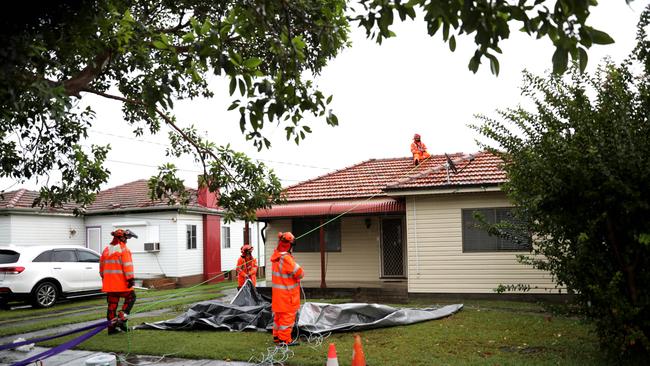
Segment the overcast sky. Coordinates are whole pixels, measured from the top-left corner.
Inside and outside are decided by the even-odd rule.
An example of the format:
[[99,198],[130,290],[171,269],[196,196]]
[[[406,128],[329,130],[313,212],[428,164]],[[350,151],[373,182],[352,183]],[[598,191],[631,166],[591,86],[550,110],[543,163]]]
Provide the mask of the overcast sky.
[[[474,114],[494,114],[495,109],[515,106],[523,101],[520,95],[521,72],[524,68],[539,75],[551,68],[552,45],[547,39],[535,40],[513,29],[510,39],[503,42],[499,77],[492,76],[486,59],[477,74],[470,73],[467,64],[475,49],[472,37],[457,37],[457,50],[452,53],[438,35],[434,38],[427,36],[425,23],[420,20],[398,24],[395,28],[398,37],[386,40],[381,46],[365,38],[363,30],[354,27],[351,35],[353,44],[327,66],[317,80],[320,89],[328,95],[334,94],[332,105],[341,125],[334,128],[327,126],[323,120],[310,121],[313,133],[298,146],[286,140],[283,128],[267,125],[265,132],[272,142],[272,148],[258,153],[240,132],[238,112],[225,112],[232,99],[227,93],[227,84],[214,81],[215,99],[178,103],[175,114],[182,126],[193,124],[217,144],[228,144],[273,168],[285,187],[373,158],[410,157],[409,147],[414,133],[419,133],[431,153],[476,152],[478,148],[475,140],[478,136],[467,125],[474,122]],[[168,161],[164,154],[167,141],[167,129],[157,136],[146,135],[135,139],[131,128],[122,120],[119,103],[86,95],[84,99],[95,106],[97,117],[86,144],[112,144],[107,165],[112,174],[105,188],[148,177],[157,172],[157,166]],[[604,56],[608,56],[618,62],[628,55],[634,45],[635,29],[639,14],[650,0],[636,1],[628,7],[623,0],[608,0],[595,7],[589,21],[591,25],[610,34],[616,41],[614,45],[594,46],[589,50],[589,70],[593,70]],[[186,160],[171,160],[179,167],[188,187],[194,187],[201,168]],[[0,179],[0,189],[39,188],[34,181],[12,186],[13,180]]]

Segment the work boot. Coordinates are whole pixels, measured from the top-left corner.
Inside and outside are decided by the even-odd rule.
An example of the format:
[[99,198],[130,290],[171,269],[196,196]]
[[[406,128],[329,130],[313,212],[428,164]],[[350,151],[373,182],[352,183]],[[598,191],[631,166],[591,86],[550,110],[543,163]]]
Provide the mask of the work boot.
[[129,331],[128,326],[128,314],[121,312],[120,312],[118,316],[116,324],[118,328],[122,331],[127,332]]
[[288,347],[301,345],[299,344],[301,343],[296,340],[292,341],[294,342],[287,343],[283,341],[280,341],[277,345],[278,347],[282,347],[286,346]]
[[114,335],[120,333],[120,330],[115,327],[115,325],[112,325],[108,327],[108,335]]

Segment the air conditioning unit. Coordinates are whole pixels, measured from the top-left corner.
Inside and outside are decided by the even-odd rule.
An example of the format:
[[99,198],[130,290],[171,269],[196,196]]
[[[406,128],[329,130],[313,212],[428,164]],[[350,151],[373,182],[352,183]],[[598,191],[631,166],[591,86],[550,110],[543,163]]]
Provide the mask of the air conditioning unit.
[[155,242],[151,243],[144,243],[144,250],[148,252],[156,252],[160,251],[160,243],[158,242]]

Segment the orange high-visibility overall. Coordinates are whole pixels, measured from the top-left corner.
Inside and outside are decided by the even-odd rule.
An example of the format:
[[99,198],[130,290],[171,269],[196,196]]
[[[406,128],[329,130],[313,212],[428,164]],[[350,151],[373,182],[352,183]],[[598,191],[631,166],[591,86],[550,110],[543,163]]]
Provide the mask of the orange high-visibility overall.
[[254,287],[256,285],[256,275],[258,267],[256,259],[251,256],[246,257],[240,256],[238,259],[236,270],[238,278],[238,287],[242,287],[246,280],[246,275],[251,281]]
[[295,321],[296,313],[300,307],[300,281],[304,276],[304,271],[295,261],[292,255],[288,252],[281,252],[276,249],[270,259],[272,263],[272,309],[274,313],[273,336],[274,342],[279,343],[283,342],[287,344],[292,342],[291,334]]
[[430,157],[430,155],[427,151],[426,145],[424,143],[415,141],[411,144],[411,151],[413,155],[414,162],[417,166],[420,162]]
[[[134,279],[134,270],[131,252],[123,241],[116,244],[111,244],[104,249],[100,258],[100,275],[102,278],[102,291],[107,293],[108,310],[107,311],[107,319],[111,320],[115,319],[118,305],[120,298],[124,298],[124,302],[119,315],[119,319],[124,319],[130,312],[135,302],[136,298],[134,289],[128,286],[128,280]],[[109,326],[109,332],[115,328],[115,323]]]
[[134,270],[131,252],[127,247],[125,243],[120,242],[120,244],[110,245],[105,248],[100,259],[100,274],[102,278],[102,292],[122,292],[133,291],[127,285],[127,280],[134,278]]

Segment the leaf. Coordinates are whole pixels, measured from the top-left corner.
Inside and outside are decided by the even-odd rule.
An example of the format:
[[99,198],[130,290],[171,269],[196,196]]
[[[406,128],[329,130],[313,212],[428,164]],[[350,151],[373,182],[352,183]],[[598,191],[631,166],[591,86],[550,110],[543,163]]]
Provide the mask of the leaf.
[[553,66],[553,72],[557,74],[563,74],[567,70],[568,58],[568,52],[560,47],[557,47],[554,53],[552,58]]
[[590,35],[591,35],[591,39],[594,44],[600,44],[602,45],[611,44],[615,42],[607,33],[592,28],[588,30]]
[[479,51],[476,51],[474,55],[470,60],[468,66],[469,70],[470,70],[474,73],[476,73],[478,70],[480,63],[481,53],[480,55]]
[[494,56],[490,54],[486,54],[490,61],[490,68],[492,73],[497,76],[499,75],[499,63],[498,59]]
[[158,49],[162,50],[167,49],[167,45],[163,42],[159,40],[156,40],[152,42],[153,46],[157,49]]
[[260,65],[262,62],[263,61],[259,58],[253,57],[255,58],[250,58],[246,60],[243,62],[243,66],[249,69],[253,69]]
[[206,19],[201,27],[200,32],[200,34],[204,34],[208,33],[211,27],[211,23]]
[[231,77],[229,88],[229,94],[232,96],[236,88],[236,79],[235,77]]
[[583,72],[585,71],[588,61],[588,55],[585,49],[581,47],[579,47],[579,59],[580,71]]
[[182,41],[185,43],[190,43],[194,41],[195,40],[195,36],[194,33],[188,32],[182,37]]
[[239,90],[242,96],[244,96],[246,91],[246,87],[244,81],[241,79],[239,79]]
[[455,37],[456,36],[452,35],[449,40],[449,47],[452,52],[454,52],[456,48],[456,42]]

